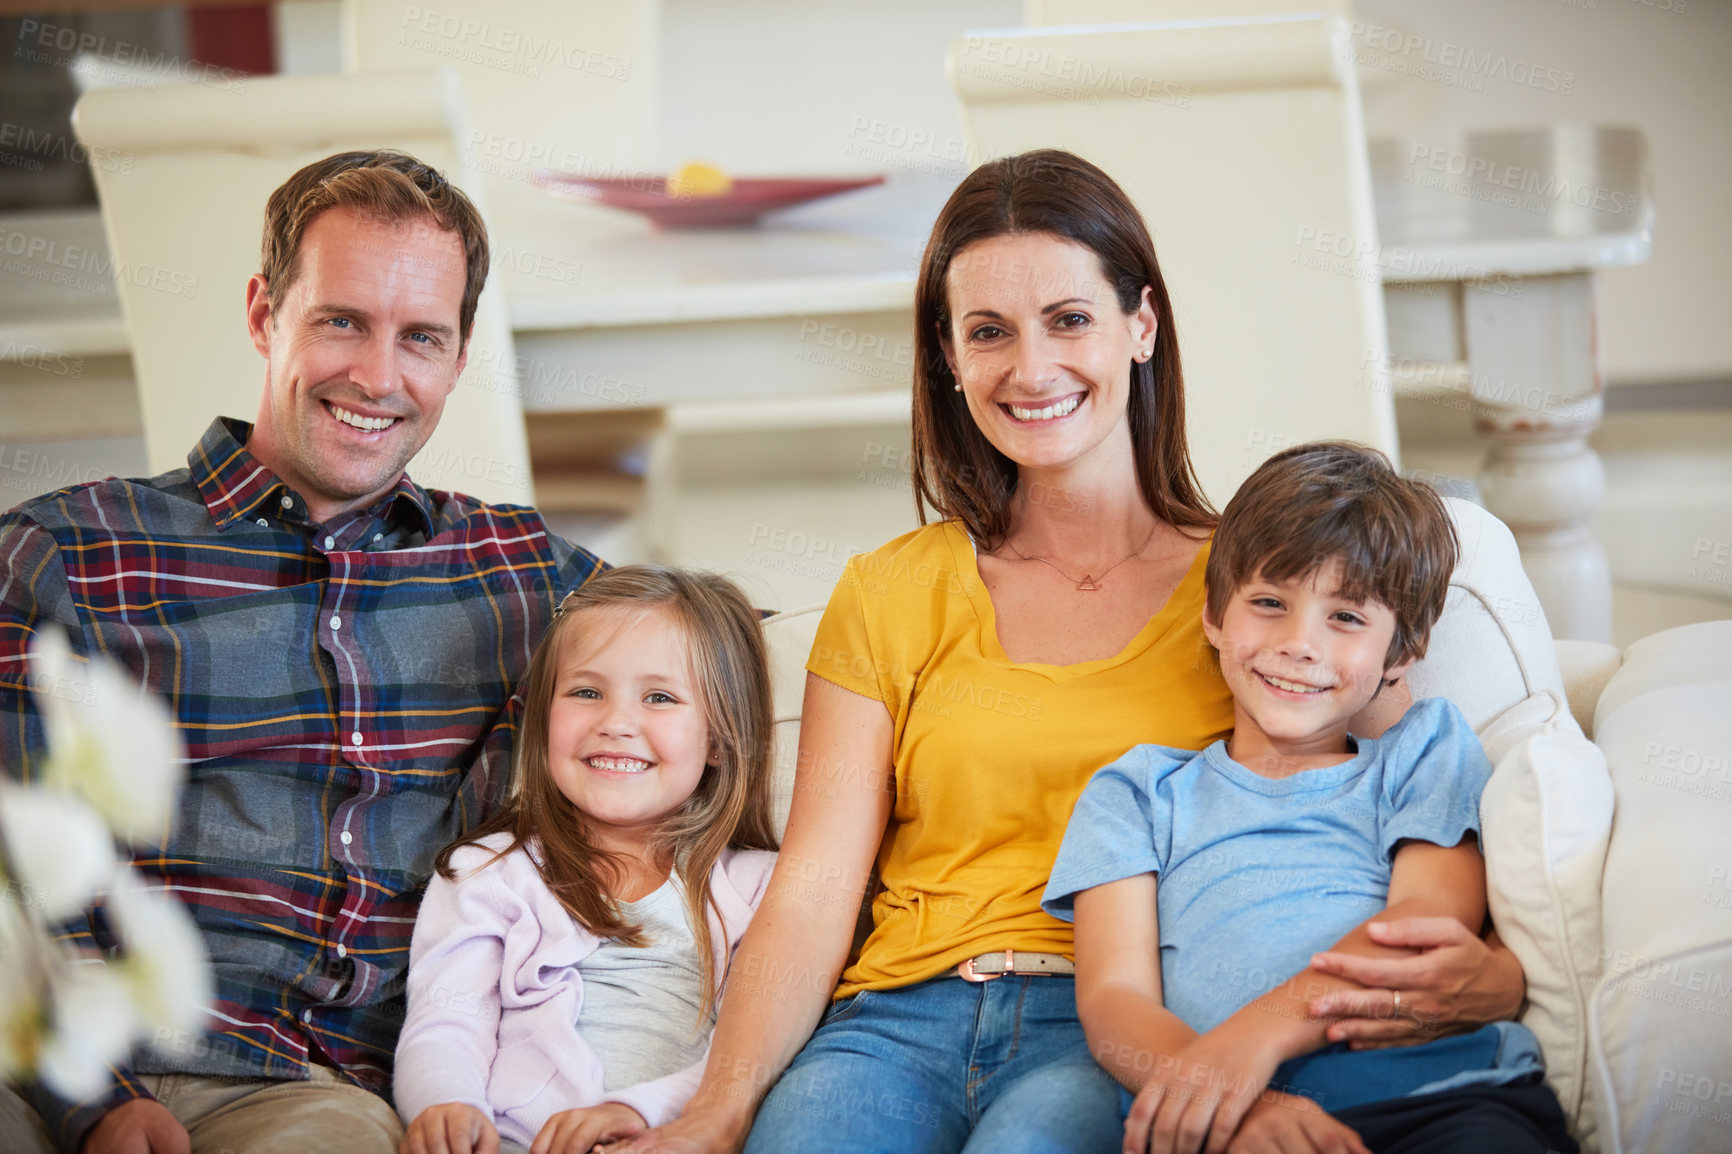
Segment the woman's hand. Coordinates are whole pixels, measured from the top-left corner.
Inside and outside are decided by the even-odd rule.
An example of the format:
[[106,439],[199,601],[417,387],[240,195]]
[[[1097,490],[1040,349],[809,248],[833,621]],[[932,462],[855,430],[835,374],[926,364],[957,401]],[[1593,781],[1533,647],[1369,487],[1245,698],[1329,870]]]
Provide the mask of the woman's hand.
[[1467,1031],[1493,1021],[1512,1019],[1521,1007],[1526,981],[1514,956],[1493,935],[1485,941],[1471,933],[1457,919],[1446,917],[1415,917],[1368,923],[1370,937],[1380,945],[1414,948],[1423,952],[1405,958],[1374,958],[1339,952],[1321,953],[1312,959],[1314,969],[1359,983],[1364,989],[1331,992],[1312,1001],[1308,1009],[1314,1018],[1337,1018],[1326,1034],[1331,1042],[1347,1041],[1356,1049],[1416,1044],[1447,1034]]
[[730,1124],[724,1119],[710,1114],[699,1108],[689,1108],[684,1114],[660,1127],[644,1131],[635,1137],[607,1148],[607,1154],[736,1154],[744,1145],[749,1128],[749,1118],[745,1127]]
[[429,1107],[421,1111],[408,1127],[399,1147],[400,1154],[499,1154],[499,1137],[493,1122],[487,1113],[465,1103],[447,1103]]
[[1279,1056],[1251,1037],[1236,1037],[1231,1020],[1187,1045],[1171,1062],[1160,1062],[1137,1096],[1125,1124],[1124,1152],[1133,1154],[1194,1154],[1205,1149],[1212,1154],[1221,1154],[1268,1083],[1280,1061]]
[[617,1102],[604,1102],[592,1107],[563,1111],[550,1116],[530,1146],[530,1154],[586,1154],[599,1145],[643,1133],[647,1127],[644,1119],[633,1108]]
[[1356,1132],[1324,1111],[1311,1099],[1272,1091],[1263,1094],[1253,1105],[1226,1149],[1228,1154],[1371,1154]]

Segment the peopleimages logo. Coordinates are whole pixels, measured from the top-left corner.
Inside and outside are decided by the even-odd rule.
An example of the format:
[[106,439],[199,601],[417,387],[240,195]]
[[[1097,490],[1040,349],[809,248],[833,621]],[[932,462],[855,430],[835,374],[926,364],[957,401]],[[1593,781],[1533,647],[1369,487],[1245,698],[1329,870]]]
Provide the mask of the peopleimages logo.
[[5,271],[28,278],[59,284],[87,293],[105,293],[115,282],[189,298],[198,296],[199,278],[149,264],[115,260],[105,253],[27,232],[0,227],[0,256],[20,258],[3,262]]
[[[408,6],[404,11],[400,44],[417,49],[536,77],[540,76],[540,65],[550,64],[607,79],[629,81],[633,61],[546,35],[466,18],[454,14]],[[442,41],[453,50],[448,51],[437,42]],[[487,59],[486,53],[496,54],[497,59]]]
[[111,41],[94,33],[26,17],[19,22],[17,57],[30,63],[66,68],[80,57],[93,58],[92,70],[115,86],[156,88],[158,79],[173,83],[195,83],[241,93],[246,88],[246,75],[235,70],[184,60],[170,53],[154,52],[143,46],[122,40]]
[[[1045,49],[1010,38],[967,37],[958,70],[965,74],[1090,105],[1100,104],[1103,93],[1111,97],[1135,99],[1188,109],[1193,94],[1192,89],[1126,70],[1120,66],[1066,54],[1056,55]],[[1019,76],[1006,75],[1005,68],[1023,74]]]
[[1505,53],[1480,50],[1468,45],[1355,20],[1350,25],[1351,39],[1371,52],[1350,49],[1355,62],[1481,92],[1487,80],[1496,80],[1564,95],[1573,95],[1575,72],[1541,65],[1519,57],[1513,59]]
[[1571,205],[1609,215],[1635,218],[1642,202],[1637,194],[1571,180],[1551,170],[1511,165],[1502,161],[1419,144],[1413,146],[1409,153],[1407,182],[1428,186],[1488,200],[1503,192],[1520,195],[1499,202],[1529,211],[1544,211],[1548,202]]
[[43,492],[104,479],[112,474],[107,470],[82,464],[73,460],[48,455],[13,445],[0,444],[0,487],[22,490],[31,489]]
[[[67,161],[107,172],[131,174],[134,163],[134,155],[99,146],[93,148],[65,135],[9,122],[0,122],[0,148],[17,150],[23,154],[19,159],[37,161],[48,159]],[[1,157],[0,163],[12,163]],[[40,170],[38,162],[32,170]]]

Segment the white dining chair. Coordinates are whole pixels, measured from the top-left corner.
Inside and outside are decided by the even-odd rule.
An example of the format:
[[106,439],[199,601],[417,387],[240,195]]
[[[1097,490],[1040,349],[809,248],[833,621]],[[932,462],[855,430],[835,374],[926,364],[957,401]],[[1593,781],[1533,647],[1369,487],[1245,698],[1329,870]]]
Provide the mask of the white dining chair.
[[1386,339],[1371,186],[1357,86],[1344,21],[1327,15],[977,31],[954,43],[948,63],[976,155],[990,158],[1046,147],[1068,149],[1098,164],[1125,188],[1150,225],[1173,302],[1186,375],[1189,443],[1204,490],[1220,506],[1263,458],[1286,446],[1324,437],[1354,438],[1396,455],[1394,410],[1384,373]]
[[[150,91],[115,87],[87,92],[74,109],[74,130],[91,151],[126,158],[128,163],[93,167],[135,370],[149,467],[154,472],[179,467],[214,415],[252,419],[258,409],[266,368],[247,336],[244,296],[248,276],[258,271],[264,207],[270,192],[301,166],[340,150],[397,147],[440,169],[487,209],[457,143],[465,132],[461,90],[450,72],[424,71],[391,75],[247,78],[239,85],[182,84]],[[447,403],[440,426],[409,468],[423,485],[459,490],[489,501],[529,502],[533,496],[521,401],[512,378],[512,339],[501,294],[491,283],[479,300],[468,367]]]

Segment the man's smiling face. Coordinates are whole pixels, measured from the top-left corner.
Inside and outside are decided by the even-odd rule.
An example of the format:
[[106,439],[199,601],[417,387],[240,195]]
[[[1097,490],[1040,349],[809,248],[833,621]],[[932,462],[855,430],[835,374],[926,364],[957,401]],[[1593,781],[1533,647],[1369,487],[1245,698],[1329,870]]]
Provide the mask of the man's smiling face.
[[254,455],[306,499],[315,523],[376,502],[395,485],[406,464],[430,437],[467,358],[458,327],[466,277],[463,243],[457,233],[441,229],[429,218],[391,224],[344,206],[324,212],[308,226],[302,238],[295,279],[273,313],[263,278],[255,276],[248,286],[248,320],[255,346],[268,360],[268,384],[248,447]]

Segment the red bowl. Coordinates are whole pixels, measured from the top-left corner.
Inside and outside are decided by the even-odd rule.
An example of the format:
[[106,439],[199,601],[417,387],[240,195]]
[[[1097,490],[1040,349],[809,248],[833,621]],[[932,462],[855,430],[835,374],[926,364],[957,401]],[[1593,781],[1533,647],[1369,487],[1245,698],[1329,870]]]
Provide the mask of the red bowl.
[[621,178],[590,178],[538,169],[531,178],[549,193],[563,199],[585,201],[639,213],[662,229],[736,227],[755,223],[763,214],[836,194],[883,183],[884,175],[842,179],[762,178],[736,178],[727,194],[708,196],[674,197],[666,193],[666,177],[647,174]]

